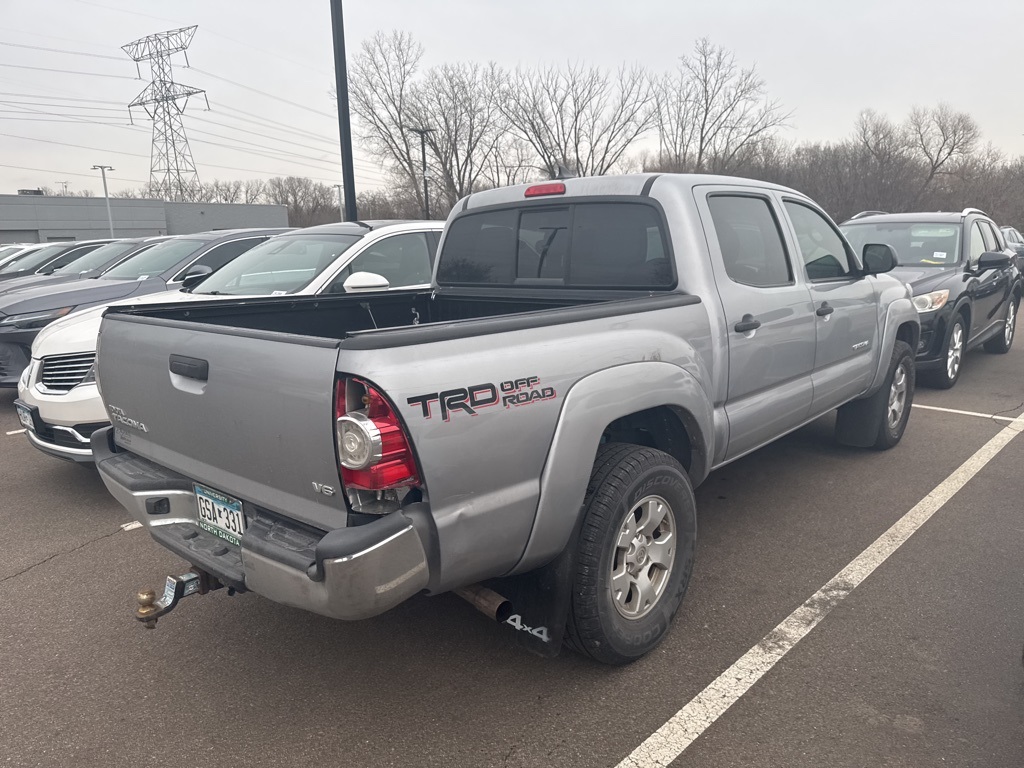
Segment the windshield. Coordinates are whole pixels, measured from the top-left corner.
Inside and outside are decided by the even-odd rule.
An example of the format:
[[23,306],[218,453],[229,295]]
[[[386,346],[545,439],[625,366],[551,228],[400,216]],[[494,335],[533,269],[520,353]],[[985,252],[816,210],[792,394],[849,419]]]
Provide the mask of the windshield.
[[961,227],[957,224],[898,222],[847,224],[840,228],[857,253],[861,253],[865,244],[889,244],[896,252],[898,265],[907,266],[938,267],[956,264],[960,259]]
[[362,235],[322,234],[285,236],[268,239],[242,254],[195,287],[193,292],[207,294],[264,295],[293,293],[303,288],[336,261],[338,257],[360,239]]
[[125,254],[138,247],[138,243],[131,242],[127,243],[120,243],[116,242],[104,245],[69,263],[55,270],[56,273],[67,274],[75,274],[100,268],[109,262]]
[[22,249],[26,246],[17,245],[15,246],[0,246],[0,261]]
[[165,241],[128,259],[104,273],[103,278],[135,280],[158,275],[170,269],[208,242],[203,240],[174,239]]
[[57,255],[68,248],[68,243],[60,243],[29,252],[10,261],[0,268],[0,274],[34,270],[54,259]]

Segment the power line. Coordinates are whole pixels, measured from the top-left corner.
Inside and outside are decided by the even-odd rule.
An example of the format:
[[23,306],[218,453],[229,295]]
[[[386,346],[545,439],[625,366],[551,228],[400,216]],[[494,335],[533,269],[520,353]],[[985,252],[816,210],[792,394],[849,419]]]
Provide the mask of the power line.
[[25,44],[14,43],[5,41],[0,41],[0,46],[5,46],[37,50],[71,55],[75,55],[99,58],[117,61],[120,63],[124,63],[123,57],[118,57],[94,53],[44,47]]
[[7,92],[0,92],[0,95],[25,98],[32,98],[56,100],[61,99],[68,101],[86,102],[97,103],[112,105],[120,105],[124,110],[123,102],[112,100],[88,99],[63,96],[58,97],[54,96],[53,97],[39,94]]
[[[52,174],[77,176],[86,177],[91,179],[95,179],[95,174],[88,174],[72,172],[64,170],[59,170],[38,168],[4,164],[0,164],[0,168],[5,168],[19,170],[24,170]],[[107,177],[115,180],[135,183],[144,184],[143,180],[112,177]]]
[[33,66],[0,62],[0,66],[5,67],[69,74],[82,75],[111,78],[115,79],[134,80],[138,79],[127,76],[102,73],[86,72],[71,70],[52,68],[39,67]]
[[121,151],[105,148],[93,147],[70,143],[36,137],[22,136],[6,133],[0,133],[0,136],[10,138],[56,145],[98,152],[116,154],[147,159],[149,156],[144,154]]
[[[22,105],[48,107],[57,107],[61,105],[48,104],[43,102],[39,102],[16,100],[0,100],[0,104],[15,105]],[[80,105],[71,105],[76,109],[83,110],[87,110],[111,112],[117,112],[125,115],[125,108],[103,107]]]
[[283,98],[214,74],[205,71],[193,66],[191,70],[198,73],[243,89],[248,90],[263,96],[280,101],[291,106],[301,109],[329,118],[334,119],[333,115],[315,109],[297,102],[293,102]]

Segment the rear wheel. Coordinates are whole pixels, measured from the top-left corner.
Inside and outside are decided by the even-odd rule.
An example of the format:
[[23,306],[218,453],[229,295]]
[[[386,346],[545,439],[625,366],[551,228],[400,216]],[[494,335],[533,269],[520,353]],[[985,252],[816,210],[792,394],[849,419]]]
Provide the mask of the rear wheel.
[[987,352],[999,354],[1006,354],[1011,348],[1015,333],[1015,326],[1017,318],[1017,312],[1019,305],[1019,299],[1012,295],[1008,304],[1002,333],[1001,333],[984,343],[984,348]]
[[686,591],[692,570],[696,529],[695,503],[689,480],[681,464],[663,451],[630,444],[611,443],[600,446],[584,502],[582,529],[579,538],[571,604],[566,633],[567,646],[602,663],[620,665],[630,663],[653,649],[663,639]]
[[946,337],[945,355],[942,367],[936,370],[928,371],[924,379],[925,383],[933,387],[941,389],[948,389],[954,386],[959,377],[966,345],[966,326],[963,314],[957,314],[952,321]]

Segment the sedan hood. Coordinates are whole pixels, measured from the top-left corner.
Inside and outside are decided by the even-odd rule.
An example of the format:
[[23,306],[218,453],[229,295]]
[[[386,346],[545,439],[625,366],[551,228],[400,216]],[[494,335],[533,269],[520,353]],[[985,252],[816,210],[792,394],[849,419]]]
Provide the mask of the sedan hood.
[[893,277],[910,286],[913,293],[917,295],[940,289],[959,279],[963,269],[963,264],[946,267],[926,267],[898,266],[889,273]]
[[54,286],[46,285],[38,286],[21,291],[0,295],[0,314],[10,315],[50,310],[67,306],[88,307],[103,303],[108,304],[128,297],[148,294],[167,290],[162,280],[153,278],[139,281],[114,280],[98,278],[71,282]]
[[41,275],[33,274],[4,282],[0,282],[0,296],[31,289],[42,286],[55,286],[79,280],[82,276],[75,274],[59,274]]
[[106,302],[90,308],[74,312],[44,327],[39,333],[32,345],[32,356],[36,359],[56,355],[95,352],[103,314],[111,305],[128,306],[196,301],[207,301],[220,298],[226,299],[239,297],[231,296],[215,296],[195,294],[174,290],[125,299]]

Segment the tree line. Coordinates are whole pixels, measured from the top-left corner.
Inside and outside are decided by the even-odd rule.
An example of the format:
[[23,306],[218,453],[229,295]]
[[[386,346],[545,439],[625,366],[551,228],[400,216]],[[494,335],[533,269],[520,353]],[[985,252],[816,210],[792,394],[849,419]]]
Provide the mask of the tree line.
[[[424,215],[424,170],[428,179],[432,218],[443,218],[460,198],[477,190],[554,177],[561,173],[592,175],[640,171],[702,173],[743,176],[787,185],[808,194],[840,221],[861,210],[959,210],[969,206],[982,208],[999,221],[1024,224],[1024,158],[1009,158],[984,140],[975,119],[951,106],[915,107],[901,120],[865,108],[847,137],[828,142],[796,142],[785,136],[793,114],[769,95],[768,86],[753,66],[744,66],[732,52],[703,38],[668,72],[653,72],[637,64],[610,69],[570,63],[505,69],[494,64],[451,62],[424,68],[424,48],[408,33],[393,30],[367,39],[350,61],[350,104],[359,143],[389,170],[389,183],[386,189],[357,194],[360,218],[418,218]],[[301,176],[203,183],[200,202],[286,204],[292,226],[308,226],[340,219],[335,188]],[[147,197],[145,188],[117,193],[121,197]]]

